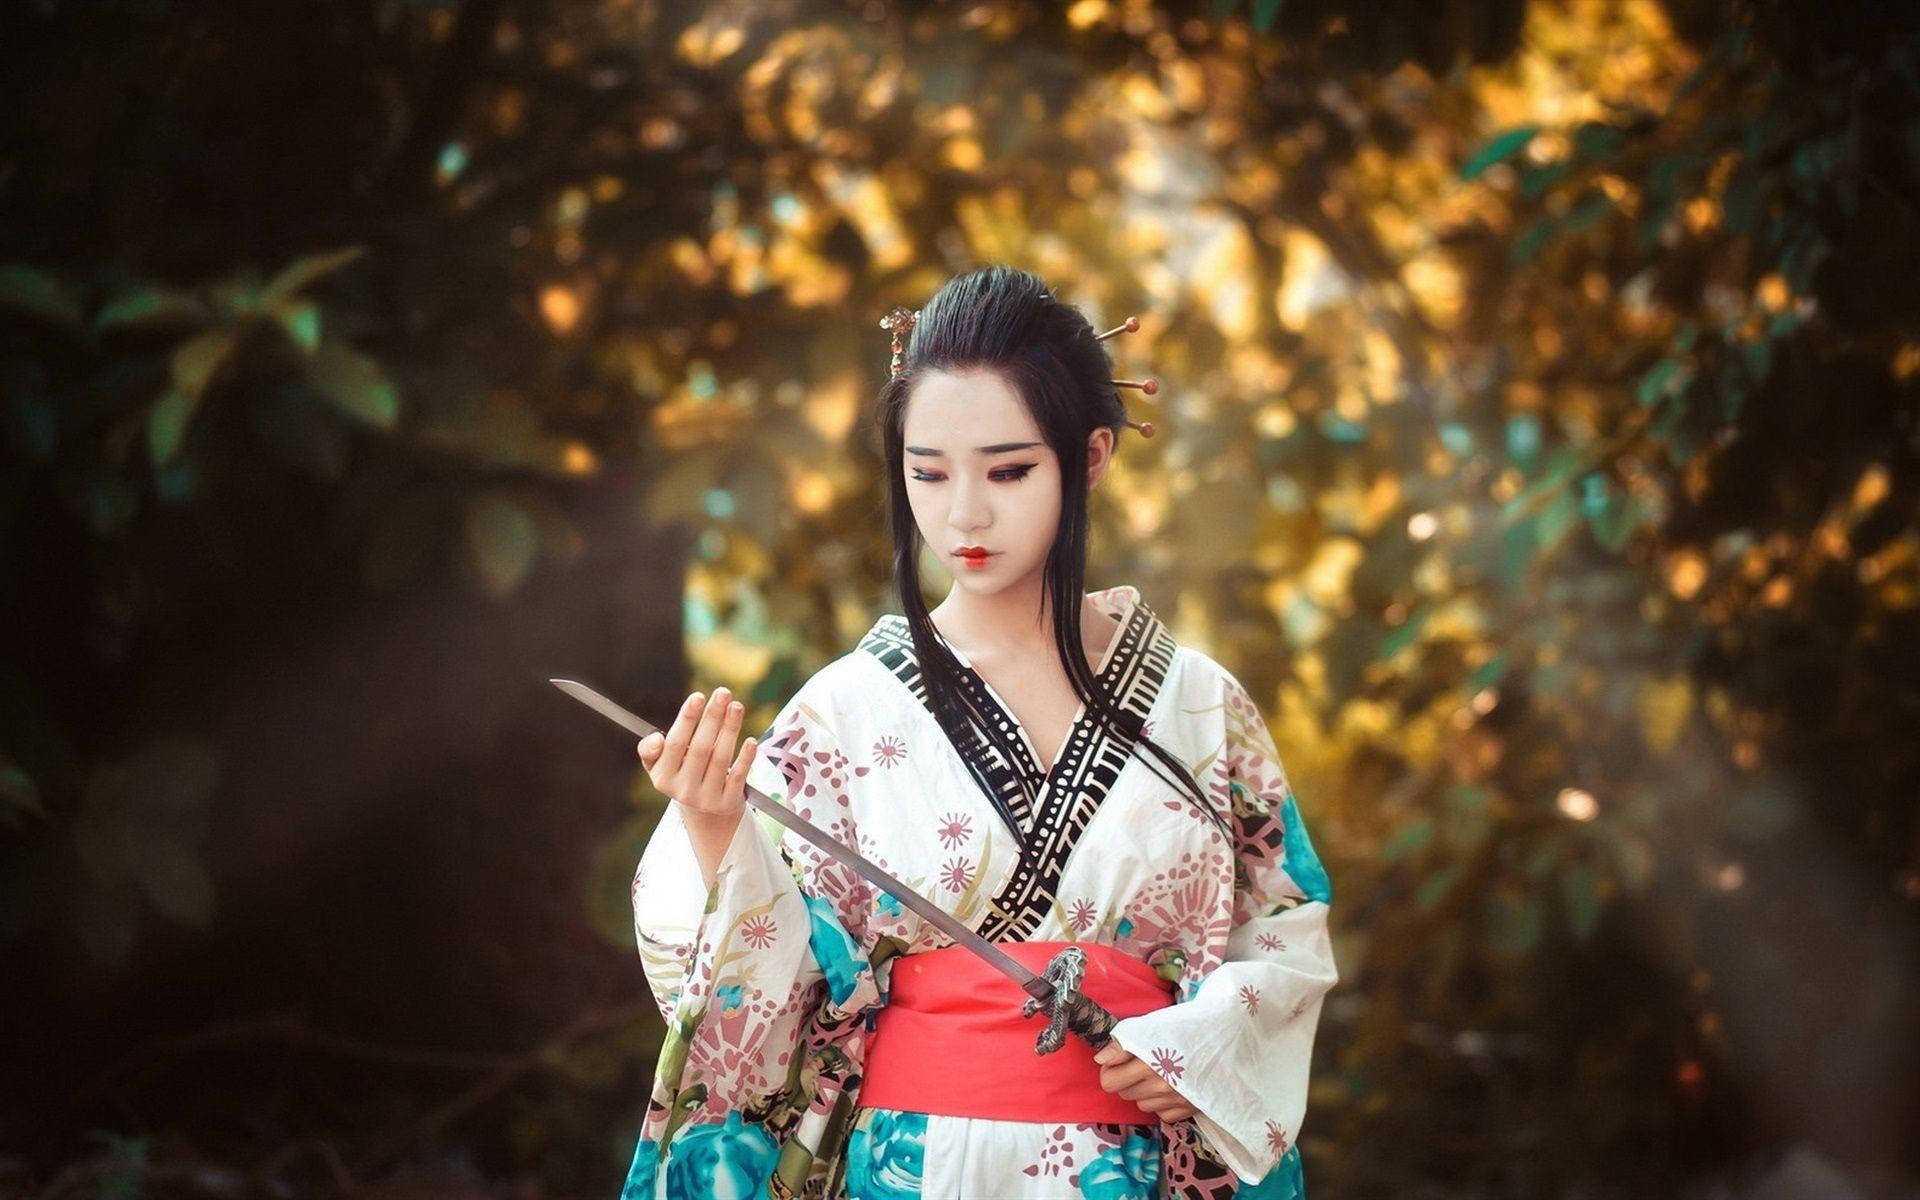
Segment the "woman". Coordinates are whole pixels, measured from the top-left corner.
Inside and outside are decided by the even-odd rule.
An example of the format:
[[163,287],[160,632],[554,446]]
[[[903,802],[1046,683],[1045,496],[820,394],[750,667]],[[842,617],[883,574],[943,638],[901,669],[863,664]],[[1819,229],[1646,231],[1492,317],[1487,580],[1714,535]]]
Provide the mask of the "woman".
[[[1337,978],[1327,933],[1329,889],[1270,738],[1244,687],[1206,654],[1178,645],[1131,586],[1083,594],[1088,494],[1104,475],[1125,417],[1100,336],[1031,274],[994,266],[951,280],[924,308],[880,398],[900,606],[803,685],[762,737],[736,745],[743,709],[723,690],[690,696],[669,731],[640,743],[640,759],[671,802],[640,863],[632,891],[640,952],[669,1029],[625,1196],[1017,1197],[1302,1196],[1297,1138],[1321,999]],[[1045,1017],[1021,1015],[1022,993],[892,898],[767,818],[742,819],[744,781],[812,820],[1037,969],[1069,942],[1090,955],[1084,992],[1121,1018],[1098,1056],[1078,1037],[1045,1057],[1031,1047]],[[951,565],[952,590],[930,613],[916,571],[922,538]]]

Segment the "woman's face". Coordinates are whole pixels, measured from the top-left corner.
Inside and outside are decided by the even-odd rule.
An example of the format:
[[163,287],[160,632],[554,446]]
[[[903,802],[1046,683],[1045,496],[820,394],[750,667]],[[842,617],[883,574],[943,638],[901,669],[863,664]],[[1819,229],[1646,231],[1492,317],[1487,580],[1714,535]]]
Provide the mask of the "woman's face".
[[[903,427],[905,485],[919,533],[947,565],[959,587],[984,596],[1017,585],[1038,585],[1056,532],[1061,506],[1062,482],[1058,460],[1015,390],[993,371],[958,373],[930,371],[919,380],[906,404]],[[964,555],[969,548],[985,554]]]

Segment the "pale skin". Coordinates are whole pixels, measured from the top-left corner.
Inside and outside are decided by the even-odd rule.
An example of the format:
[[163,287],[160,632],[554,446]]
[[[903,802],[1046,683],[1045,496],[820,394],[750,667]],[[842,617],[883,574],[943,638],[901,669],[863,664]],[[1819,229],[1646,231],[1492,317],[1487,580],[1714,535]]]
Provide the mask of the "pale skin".
[[[990,371],[955,373],[933,371],[917,384],[905,410],[903,468],[918,531],[954,575],[950,593],[929,613],[937,629],[1006,702],[1050,768],[1068,734],[1080,702],[1055,654],[1052,613],[1045,610],[1045,561],[1057,528],[1061,498],[1061,465],[1018,395],[1002,377]],[[751,736],[735,750],[745,710],[725,687],[718,687],[709,699],[696,690],[687,697],[669,730],[640,741],[638,754],[654,785],[677,803],[703,877],[709,885],[745,810],[744,783],[757,744]],[[1185,1119],[1196,1111],[1146,1064],[1112,1042],[1096,1054],[1102,1085],[1165,1121]],[[1118,631],[1114,622],[1087,600],[1082,611],[1083,651],[1095,669]],[[1098,427],[1088,436],[1088,488],[1099,484],[1112,460],[1113,431]],[[988,551],[980,566],[971,566],[955,552],[966,546]]]

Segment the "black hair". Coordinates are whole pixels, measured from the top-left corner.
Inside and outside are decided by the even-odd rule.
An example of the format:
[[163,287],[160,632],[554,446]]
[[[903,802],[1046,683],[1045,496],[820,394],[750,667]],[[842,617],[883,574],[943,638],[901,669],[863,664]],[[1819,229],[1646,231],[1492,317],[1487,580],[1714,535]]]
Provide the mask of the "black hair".
[[939,639],[920,589],[918,567],[921,538],[912,514],[904,474],[904,419],[913,390],[928,371],[959,372],[986,370],[998,373],[1020,398],[1058,460],[1062,489],[1059,522],[1044,568],[1043,605],[1051,608],[1057,655],[1086,711],[1133,753],[1143,749],[1169,771],[1156,770],[1226,831],[1223,821],[1186,765],[1141,733],[1141,718],[1121,708],[1086,664],[1081,623],[1088,530],[1088,438],[1094,429],[1105,426],[1117,436],[1128,418],[1111,379],[1111,357],[1080,311],[1054,297],[1043,280],[1026,271],[994,264],[957,277],[940,288],[923,307],[905,345],[901,369],[881,389],[878,406],[886,466],[895,582],[933,714],[997,810],[1013,824],[1006,805],[987,778],[979,751],[984,738],[1008,765],[1018,761],[1012,738],[981,711],[961,683],[965,668]]

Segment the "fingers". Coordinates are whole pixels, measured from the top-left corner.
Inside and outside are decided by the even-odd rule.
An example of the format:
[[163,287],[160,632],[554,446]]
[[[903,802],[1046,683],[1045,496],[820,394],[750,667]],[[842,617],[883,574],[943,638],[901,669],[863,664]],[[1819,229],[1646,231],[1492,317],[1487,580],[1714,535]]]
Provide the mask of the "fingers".
[[745,785],[757,746],[757,739],[749,736],[743,743],[732,767],[727,771],[724,783],[725,796],[730,805],[736,802],[744,803]]
[[719,698],[726,689],[716,689],[715,700],[716,705],[723,704],[723,715],[716,737],[709,750],[709,757],[703,775],[701,791],[704,796],[716,800],[724,794],[730,773],[729,760],[735,756],[735,746],[744,716],[744,706],[728,695],[724,702]]
[[1104,1090],[1125,1095],[1124,1089],[1134,1086],[1145,1080],[1158,1080],[1157,1076],[1148,1065],[1129,1055],[1121,1062],[1101,1068],[1100,1085]]
[[1096,1062],[1101,1063],[1100,1084],[1103,1089],[1130,1101],[1162,1121],[1179,1121],[1195,1115],[1197,1110],[1145,1063],[1126,1051],[1115,1041],[1094,1055]]
[[1193,1106],[1181,1100],[1142,1101],[1137,1106],[1164,1122],[1173,1122],[1183,1120],[1196,1115],[1197,1111]]
[[666,739],[663,733],[656,731],[640,740],[637,747],[638,755],[642,764],[650,770],[659,760],[664,750]]
[[703,707],[699,721],[688,742],[686,758],[682,766],[682,775],[695,789],[704,777],[708,758],[726,712],[729,697],[725,688],[716,688],[712,696]]
[[705,704],[705,699],[697,690],[687,697],[666,736],[663,752],[653,772],[654,783],[666,794],[678,797],[682,788],[682,768],[690,741]]

